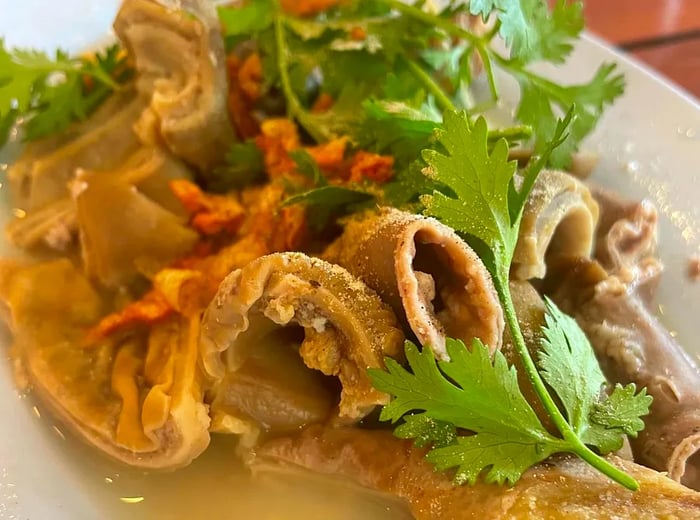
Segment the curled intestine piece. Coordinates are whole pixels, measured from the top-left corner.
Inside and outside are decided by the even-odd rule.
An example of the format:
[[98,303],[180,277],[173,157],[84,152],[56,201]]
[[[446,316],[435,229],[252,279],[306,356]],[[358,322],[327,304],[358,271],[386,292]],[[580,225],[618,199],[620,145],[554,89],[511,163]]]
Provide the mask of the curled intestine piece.
[[339,380],[341,388],[337,414],[337,420],[353,422],[362,418],[377,405],[387,403],[388,396],[374,389],[367,374],[367,367],[383,367],[383,356],[401,357],[403,338],[393,313],[374,292],[339,266],[299,253],[276,253],[259,258],[230,274],[222,283],[217,294],[204,315],[200,345],[202,365],[212,382],[209,391],[214,429],[249,435],[254,430],[278,432],[294,430],[304,425],[329,419]]
[[511,271],[511,276],[516,279],[525,280],[544,277],[546,272],[546,257],[561,254],[584,257],[590,256],[593,246],[595,228],[598,218],[598,207],[589,190],[582,182],[564,172],[546,170],[541,172],[530,194],[523,213],[518,242],[514,254]]
[[[223,161],[228,145],[235,140],[233,129],[228,119],[226,101],[228,92],[225,65],[224,43],[214,5],[206,0],[185,0],[172,6],[152,0],[124,0],[114,23],[115,31],[135,62],[138,92],[150,102],[139,127],[152,127],[176,156],[205,171]],[[149,141],[148,132],[140,131],[141,140]]]
[[561,258],[551,265],[543,288],[564,311],[574,316],[590,340],[605,374],[612,382],[627,383],[634,382],[638,388],[645,387],[653,399],[650,415],[645,417],[645,429],[630,442],[636,461],[661,471],[691,487],[700,488],[700,372],[696,364],[652,313],[649,308],[654,283],[660,270],[659,262],[652,256],[656,239],[656,212],[649,203],[628,205],[616,214],[619,218],[605,217],[597,254],[599,261],[584,258]]
[[86,346],[83,340],[88,329],[104,314],[105,304],[87,279],[66,259],[31,265],[0,264],[0,297],[8,310],[7,320],[15,338],[13,351],[27,376],[34,394],[67,426],[87,442],[118,461],[142,469],[174,469],[188,464],[206,448],[209,442],[209,419],[200,388],[201,374],[197,365],[199,318],[187,319],[175,317],[155,325],[149,330]]
[[433,219],[389,208],[384,208],[377,213],[370,213],[347,223],[343,235],[324,252],[324,257],[344,267],[379,293],[383,300],[390,304],[396,313],[413,332],[422,345],[430,345],[439,358],[446,359],[445,336],[463,340],[469,345],[474,337],[481,339],[492,351],[500,347],[504,325],[502,311],[491,277],[483,263],[469,246],[450,228]]
[[627,201],[612,193],[595,187],[592,192],[601,209],[601,216],[596,235],[595,257],[608,272],[629,288],[633,288],[649,303],[653,297],[663,266],[656,257],[658,213],[654,205],[649,200],[635,201]]

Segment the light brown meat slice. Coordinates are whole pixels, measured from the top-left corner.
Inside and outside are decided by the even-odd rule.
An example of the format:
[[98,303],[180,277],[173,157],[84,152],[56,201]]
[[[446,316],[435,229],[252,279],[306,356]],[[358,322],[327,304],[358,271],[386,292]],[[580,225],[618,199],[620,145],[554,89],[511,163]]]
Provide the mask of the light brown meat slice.
[[476,519],[480,520],[535,519],[689,519],[700,518],[700,494],[680,485],[657,472],[615,457],[609,457],[610,461],[636,478],[642,488],[637,492],[631,492],[612,482],[579,459],[571,457],[556,458],[528,470],[513,487],[491,485],[480,482],[473,486],[454,486],[447,474],[434,472],[432,465],[424,459],[425,450],[413,447],[409,441],[399,440],[386,431],[345,428],[337,429],[314,425],[297,436],[272,441],[257,450],[257,460],[294,464],[324,474],[348,477],[365,486],[401,497],[409,502],[412,512],[417,519]]
[[[75,181],[89,172],[122,184],[130,189],[134,186],[150,200],[175,215],[184,217],[183,207],[174,196],[168,185],[169,180],[190,178],[190,172],[183,164],[162,148],[152,147],[139,147],[129,156],[120,157],[120,162],[110,169],[104,169],[110,164],[115,163],[113,159],[93,168],[87,165],[96,163],[80,155],[74,156],[75,162],[70,182],[63,180],[61,188],[62,197],[55,200],[34,211],[30,211],[22,218],[11,221],[7,227],[7,237],[12,244],[23,249],[29,249],[43,243],[56,250],[65,251],[71,244],[78,227],[77,210],[75,200],[80,191],[69,189],[84,185]],[[27,156],[24,161],[30,160]]]
[[80,235],[81,251],[86,273],[109,287],[117,287],[130,282],[140,274],[139,265],[147,265],[154,270],[159,270],[188,253],[197,241],[197,233],[187,226],[184,218],[167,210],[130,184],[118,177],[94,172],[86,172],[75,180],[75,206]]
[[115,31],[135,61],[138,91],[149,100],[149,113],[144,114],[146,120],[154,120],[156,130],[173,153],[187,162],[205,171],[222,162],[229,145],[236,139],[227,114],[227,85],[223,39],[213,3],[206,0],[187,0],[175,3],[150,0],[125,0],[114,22]]
[[489,273],[475,252],[450,228],[433,219],[390,208],[383,208],[380,212],[367,214],[348,223],[343,234],[324,254],[324,258],[343,266],[377,292],[412,331],[422,345],[430,345],[438,357],[446,359],[445,336],[454,337],[470,345],[473,338],[478,337],[493,351],[500,347],[504,324],[502,310]]
[[670,477],[700,490],[700,372],[696,364],[652,313],[649,308],[662,265],[653,255],[655,249],[657,212],[649,202],[631,203],[598,191],[597,196],[603,212],[596,255],[600,262],[581,258],[564,259],[554,263],[544,288],[563,310],[573,315],[589,338],[604,372],[611,381],[623,383],[634,382],[654,397],[650,415],[644,418],[646,427],[631,444],[636,460],[661,471],[668,471]]

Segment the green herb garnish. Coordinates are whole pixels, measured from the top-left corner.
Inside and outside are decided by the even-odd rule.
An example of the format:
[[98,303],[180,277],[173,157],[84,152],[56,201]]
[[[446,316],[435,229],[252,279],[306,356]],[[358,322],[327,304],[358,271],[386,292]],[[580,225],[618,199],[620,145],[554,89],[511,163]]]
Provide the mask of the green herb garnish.
[[89,58],[73,58],[59,50],[53,59],[43,52],[19,49],[5,49],[4,41],[0,38],[0,146],[6,142],[10,130],[15,121],[24,120],[24,139],[33,140],[59,132],[75,121],[84,119],[112,92],[119,87],[119,83],[129,78],[130,72],[125,65],[125,58],[120,55],[119,47],[115,44]]
[[[596,447],[602,455],[619,448],[624,434],[635,434],[644,426],[639,417],[648,413],[651,398],[643,391],[636,395],[634,385],[616,388],[609,398],[604,397],[605,380],[589,342],[574,320],[560,312],[552,302],[548,302],[538,367],[528,350],[516,316],[508,284],[510,268],[525,203],[539,172],[555,148],[564,140],[575,109],[559,124],[544,153],[523,172],[520,182],[516,182],[517,163],[508,160],[508,147],[504,138],[489,147],[487,125],[482,117],[472,123],[465,113],[445,112],[443,129],[437,133],[441,150],[424,150],[425,174],[449,189],[423,196],[425,213],[442,221],[464,236],[477,251],[491,274],[516,348],[531,384],[559,433],[556,437],[547,432],[521,393],[513,367],[509,368],[502,354],[496,353],[493,362],[489,360],[487,348],[475,340],[470,353],[461,342],[447,340],[450,362],[436,362],[429,347],[419,353],[414,345],[407,343],[406,352],[412,374],[392,360],[387,360],[388,372],[373,370],[371,376],[376,387],[392,395],[393,399],[382,411],[381,419],[396,421],[407,412],[416,411],[433,420],[446,422],[474,434],[456,437],[456,443],[432,449],[427,457],[441,470],[457,466],[456,481],[473,483],[483,471],[487,482],[516,482],[527,468],[557,452],[574,453],[611,478],[629,489],[639,489],[636,481],[591,450]],[[417,429],[410,434],[425,440],[425,431]],[[397,434],[405,436],[414,430],[405,426]],[[564,406],[560,411],[552,392]]]
[[[411,161],[416,148],[410,146],[430,138],[431,124],[439,123],[443,111],[465,109],[473,118],[499,98],[499,91],[495,72],[497,68],[516,79],[521,88],[521,99],[516,111],[519,121],[526,126],[505,133],[525,141],[534,130],[536,153],[542,153],[548,137],[553,134],[558,116],[576,106],[576,117],[564,143],[549,158],[554,166],[566,166],[581,140],[593,129],[605,106],[622,93],[623,81],[610,64],[603,64],[589,83],[567,86],[557,85],[532,69],[536,61],[564,62],[583,26],[581,3],[560,0],[550,12],[543,0],[485,0],[449,3],[442,11],[428,12],[420,6],[396,0],[354,0],[314,18],[297,18],[283,12],[275,0],[260,0],[238,8],[219,7],[227,41],[234,44],[248,38],[257,42],[262,61],[266,88],[281,91],[289,116],[295,119],[313,140],[322,142],[341,135],[349,135],[358,146],[382,153],[390,152],[382,146],[395,144],[391,151],[400,167]],[[471,68],[476,58],[481,61],[491,94],[491,102],[478,105],[469,90],[474,80]],[[496,20],[493,28],[484,34],[477,34],[455,23],[456,16],[469,13]],[[337,101],[326,114],[312,114],[309,108],[318,91],[332,96]],[[495,35],[501,35],[510,50],[505,55],[494,42]],[[390,118],[399,120],[393,126]]]

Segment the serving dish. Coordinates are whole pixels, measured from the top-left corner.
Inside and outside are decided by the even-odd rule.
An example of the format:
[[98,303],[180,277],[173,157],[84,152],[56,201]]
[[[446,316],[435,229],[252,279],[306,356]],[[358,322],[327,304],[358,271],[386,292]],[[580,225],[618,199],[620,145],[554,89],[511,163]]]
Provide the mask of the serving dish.
[[[406,512],[372,494],[357,495],[342,482],[319,485],[316,492],[302,491],[303,483],[290,483],[283,473],[261,475],[263,483],[254,493],[247,475],[234,467],[230,444],[219,441],[189,468],[170,475],[145,475],[117,467],[62,434],[61,429],[27,396],[17,394],[9,363],[3,364],[0,382],[0,409],[3,419],[0,441],[0,515],[9,518],[154,518],[227,517],[254,516],[261,518],[315,518],[332,506],[335,518],[356,517],[361,507],[366,518],[403,518]],[[666,267],[659,297],[662,319],[694,356],[700,352],[692,343],[693,312],[700,285],[692,285],[686,274],[689,259],[700,251],[700,213],[695,206],[697,174],[693,169],[700,131],[700,109],[695,102],[642,67],[589,36],[582,39],[567,66],[547,72],[563,83],[584,80],[601,61],[617,61],[627,78],[627,93],[606,114],[585,147],[601,156],[593,180],[633,198],[649,197],[660,209],[660,256]],[[74,27],[71,35],[86,34],[71,41],[61,34],[34,41],[14,41],[8,37],[8,43],[49,48],[55,43],[72,43],[68,50],[75,51],[98,39],[114,13],[103,6],[105,11],[94,11],[95,21],[85,33]],[[504,107],[512,105],[515,92],[505,88]],[[10,28],[0,24],[0,34],[10,34]]]

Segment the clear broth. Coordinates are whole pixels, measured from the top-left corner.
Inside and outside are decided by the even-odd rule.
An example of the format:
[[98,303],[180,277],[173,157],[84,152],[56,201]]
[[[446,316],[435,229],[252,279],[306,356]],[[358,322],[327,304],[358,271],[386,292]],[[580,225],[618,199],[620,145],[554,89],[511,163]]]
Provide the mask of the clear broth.
[[[66,493],[78,493],[87,496],[100,512],[100,519],[158,519],[179,520],[200,518],[223,519],[253,518],[257,520],[282,519],[296,520],[327,519],[400,520],[413,518],[404,502],[387,495],[363,488],[345,479],[314,474],[308,471],[265,465],[252,471],[244,466],[235,455],[236,439],[232,436],[214,435],[208,449],[188,467],[169,473],[147,473],[113,462],[53,423],[51,416],[37,405],[33,412],[39,419],[34,422],[36,427],[42,429],[47,442],[53,443],[61,466],[65,465],[74,478],[66,480]],[[34,405],[30,396],[21,404]]]

